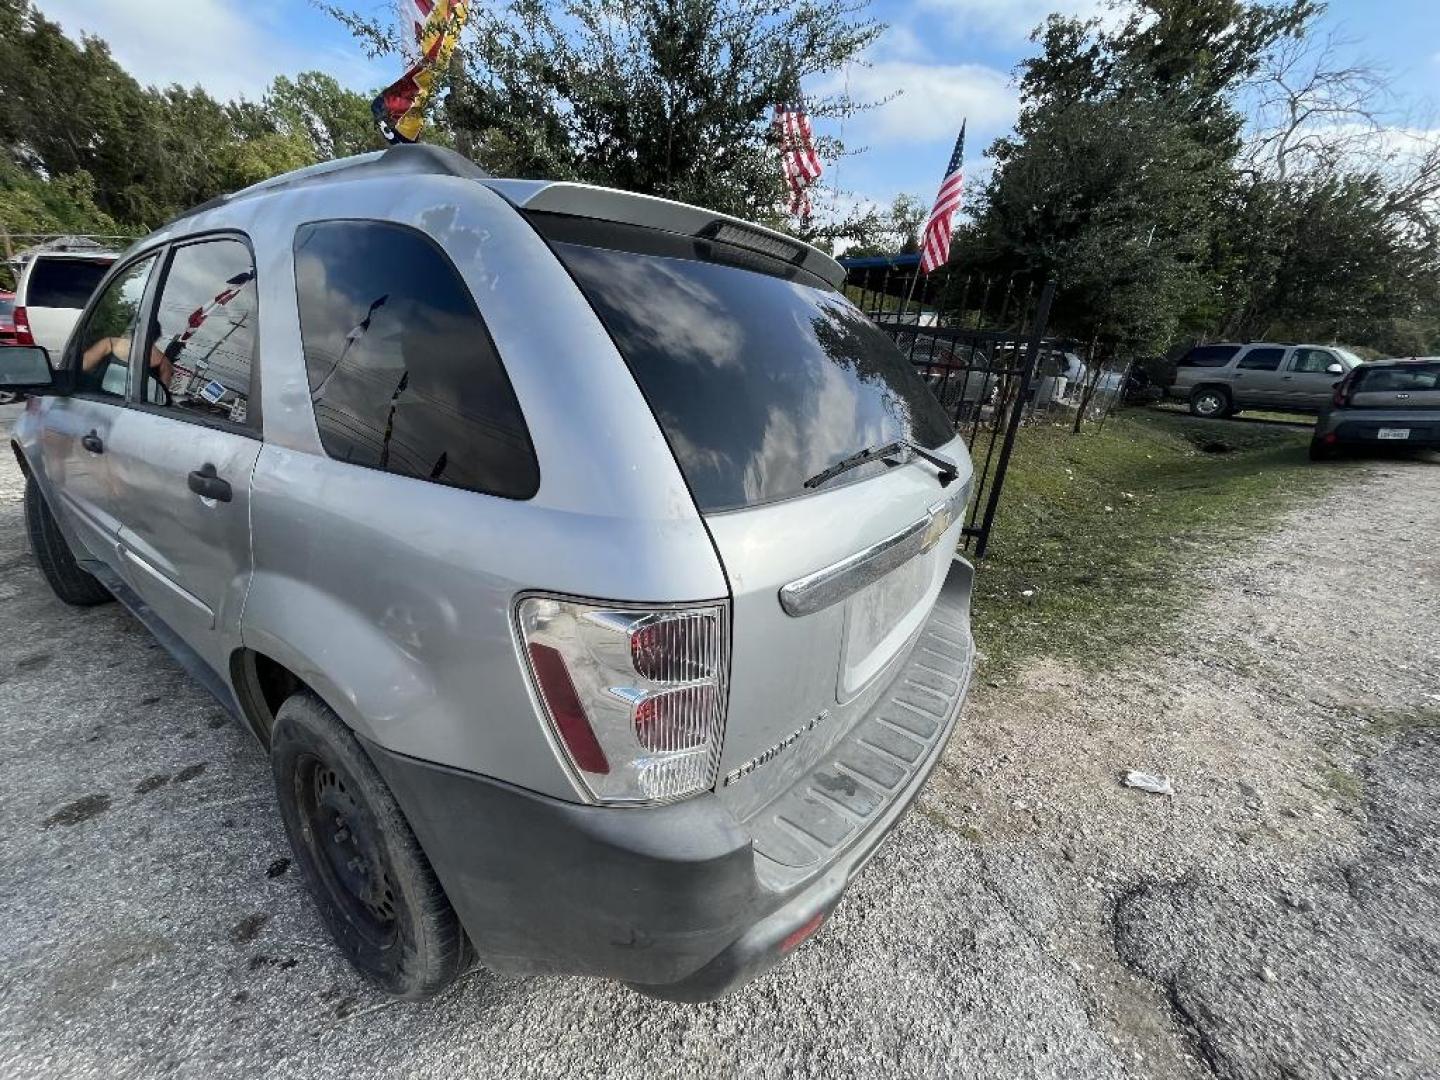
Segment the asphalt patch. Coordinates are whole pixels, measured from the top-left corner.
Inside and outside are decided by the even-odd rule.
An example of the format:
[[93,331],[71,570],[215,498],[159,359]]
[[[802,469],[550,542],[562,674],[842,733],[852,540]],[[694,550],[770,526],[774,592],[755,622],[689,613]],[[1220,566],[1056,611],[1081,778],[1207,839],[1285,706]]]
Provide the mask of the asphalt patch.
[[172,779],[172,783],[177,784],[184,783],[197,777],[205,771],[206,767],[206,763],[202,762],[187,766],[175,773]]
[[94,818],[108,810],[111,804],[111,797],[106,794],[96,793],[84,796],[62,806],[52,813],[42,824],[47,828],[58,825],[65,826],[74,826]]
[[158,789],[170,782],[169,774],[157,773],[148,776],[137,782],[133,790],[135,795],[143,795]]
[[263,928],[270,921],[270,914],[261,912],[257,912],[245,916],[241,919],[231,928],[229,935],[232,942],[238,945],[247,944],[255,940]]

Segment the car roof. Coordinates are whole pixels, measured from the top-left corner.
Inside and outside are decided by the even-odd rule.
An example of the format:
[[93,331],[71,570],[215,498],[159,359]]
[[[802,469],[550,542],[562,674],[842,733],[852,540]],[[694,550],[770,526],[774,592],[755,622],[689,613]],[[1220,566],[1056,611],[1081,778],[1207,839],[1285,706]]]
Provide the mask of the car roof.
[[770,228],[707,209],[657,197],[567,181],[529,180],[496,178],[457,152],[428,144],[400,144],[387,149],[313,165],[281,175],[199,205],[169,222],[159,232],[168,232],[189,218],[234,204],[304,186],[337,183],[393,175],[411,186],[417,177],[444,176],[471,179],[484,184],[518,208],[537,213],[553,213],[618,222],[733,243],[780,257],[839,288],[846,273],[831,256],[796,238]]
[[28,263],[42,259],[62,259],[87,260],[91,261],[103,259],[112,261],[119,257],[119,252],[106,249],[85,249],[83,250],[47,250],[35,251],[22,256],[23,260]]
[[1365,368],[1377,368],[1400,367],[1415,364],[1433,364],[1440,363],[1440,356],[1413,356],[1392,358],[1370,361],[1365,364]]

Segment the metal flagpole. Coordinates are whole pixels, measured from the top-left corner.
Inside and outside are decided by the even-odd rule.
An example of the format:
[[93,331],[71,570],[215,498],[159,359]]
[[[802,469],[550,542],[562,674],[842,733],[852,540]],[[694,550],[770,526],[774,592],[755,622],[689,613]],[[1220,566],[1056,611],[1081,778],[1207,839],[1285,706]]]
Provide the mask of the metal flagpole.
[[[899,320],[900,324],[903,325],[908,309],[920,272],[919,263],[917,262],[915,271],[913,275],[900,313]],[[917,328],[918,326],[918,312],[917,314]]]

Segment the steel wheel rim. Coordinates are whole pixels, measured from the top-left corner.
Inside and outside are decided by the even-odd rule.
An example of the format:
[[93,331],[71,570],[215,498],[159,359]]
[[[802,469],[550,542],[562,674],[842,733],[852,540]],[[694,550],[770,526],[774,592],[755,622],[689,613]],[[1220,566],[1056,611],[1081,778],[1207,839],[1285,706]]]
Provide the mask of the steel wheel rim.
[[399,930],[396,889],[370,815],[364,812],[353,791],[354,785],[338,769],[312,755],[306,755],[299,763],[294,780],[305,836],[313,861],[331,899],[340,907],[347,921],[368,944],[383,948],[394,942]]

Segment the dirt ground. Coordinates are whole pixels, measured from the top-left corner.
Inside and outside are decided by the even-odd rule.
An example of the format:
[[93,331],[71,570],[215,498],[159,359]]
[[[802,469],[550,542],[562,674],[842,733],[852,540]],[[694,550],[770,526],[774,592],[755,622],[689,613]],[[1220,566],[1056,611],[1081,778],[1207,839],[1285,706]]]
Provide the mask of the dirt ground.
[[[822,931],[780,968],[725,1001],[695,1008],[654,1002],[616,986],[580,980],[503,978],[479,969],[433,1003],[396,1005],[372,993],[336,956],[291,868],[262,753],[118,606],[74,611],[53,600],[24,543],[18,469],[0,457],[0,1041],[0,1076],[593,1076],[1416,1077],[1440,1075],[1440,827],[1440,672],[1434,642],[1440,622],[1440,464],[1403,461],[1370,463],[1327,499],[1201,572],[1208,588],[1190,618],[1096,675],[1040,658],[1014,684],[977,686],[936,778]],[[1120,776],[1133,767],[1171,776],[1174,798],[1123,788]]]

